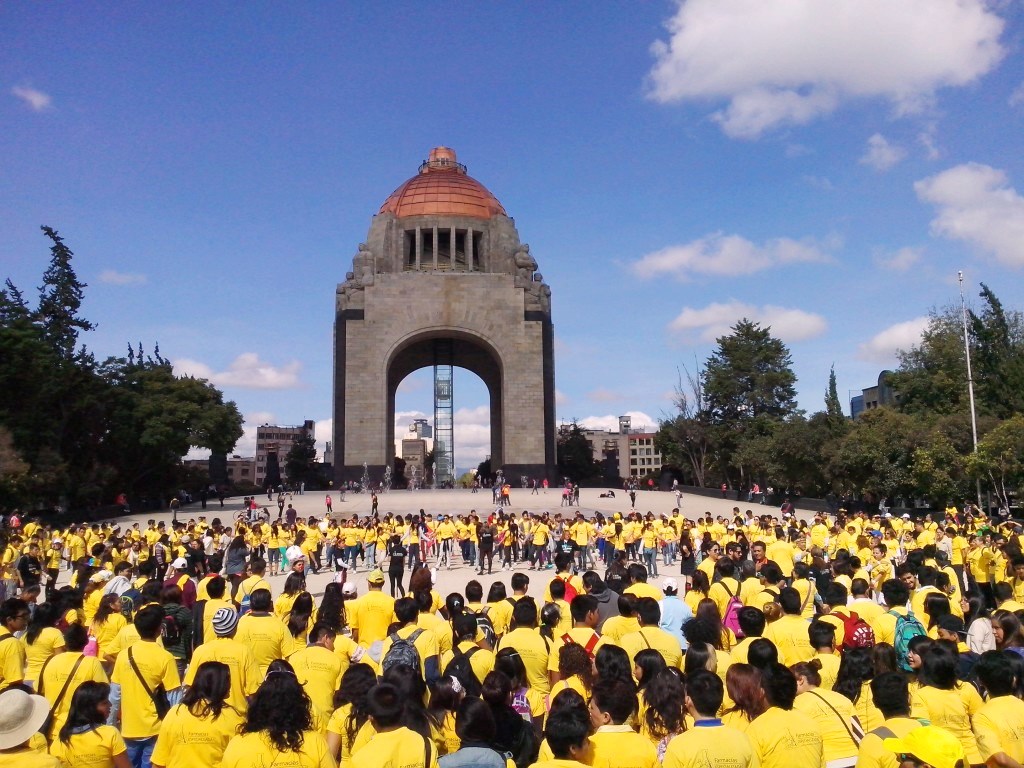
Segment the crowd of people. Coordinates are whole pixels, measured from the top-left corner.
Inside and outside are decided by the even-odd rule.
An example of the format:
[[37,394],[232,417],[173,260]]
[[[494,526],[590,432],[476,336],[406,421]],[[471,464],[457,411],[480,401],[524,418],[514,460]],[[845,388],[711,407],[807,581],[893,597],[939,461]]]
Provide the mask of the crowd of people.
[[[213,768],[476,768],[826,768],[1015,767],[1024,763],[1024,537],[1020,526],[952,512],[940,522],[862,513],[810,519],[735,511],[730,517],[663,515],[516,514],[504,506],[490,514],[299,518],[290,507],[277,522],[245,516],[224,525],[216,519],[120,528],[109,523],[56,529],[35,519],[4,530],[0,616],[0,768]],[[433,575],[445,566],[475,569],[459,591],[439,595]],[[338,573],[316,599],[306,585],[307,572],[323,570]],[[512,574],[483,585],[495,559]],[[362,595],[353,575],[368,570]],[[267,579],[286,575],[278,594]]]

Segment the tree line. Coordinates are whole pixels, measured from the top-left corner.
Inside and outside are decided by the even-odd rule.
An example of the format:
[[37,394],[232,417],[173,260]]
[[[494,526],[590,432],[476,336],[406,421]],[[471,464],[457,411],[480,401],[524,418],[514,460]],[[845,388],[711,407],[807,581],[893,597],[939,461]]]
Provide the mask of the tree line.
[[1009,506],[1015,492],[1024,486],[1024,314],[1005,309],[994,293],[982,283],[980,312],[968,310],[967,321],[976,403],[979,444],[975,453],[971,427],[961,307],[933,310],[919,344],[898,353],[899,367],[884,376],[895,395],[893,404],[868,410],[852,421],[844,416],[832,368],[825,391],[823,409],[811,414],[797,408],[791,356],[785,344],[771,335],[771,329],[745,319],[717,340],[715,350],[697,370],[683,370],[676,391],[675,414],[661,422],[655,443],[665,463],[693,485],[750,488],[754,483],[813,497],[850,494],[873,502],[882,499],[925,500],[935,507],[974,497],[977,481],[1000,506]]
[[135,348],[129,344],[126,356],[99,360],[78,338],[97,327],[79,313],[87,285],[79,280],[72,265],[73,253],[54,229],[44,226],[41,230],[50,243],[50,258],[34,308],[10,278],[0,290],[0,457],[0,508],[44,508],[89,509],[112,503],[122,492],[131,500],[166,501],[185,481],[180,459],[194,446],[228,454],[242,434],[242,417],[233,401],[225,401],[221,392],[205,380],[174,375],[171,363],[160,354],[158,345],[147,355],[140,342]]

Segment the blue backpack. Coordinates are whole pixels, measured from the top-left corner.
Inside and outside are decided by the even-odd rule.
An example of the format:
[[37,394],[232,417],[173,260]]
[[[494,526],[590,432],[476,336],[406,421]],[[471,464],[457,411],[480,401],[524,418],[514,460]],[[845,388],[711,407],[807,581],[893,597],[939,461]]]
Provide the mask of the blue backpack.
[[925,636],[927,632],[921,623],[914,615],[912,611],[908,611],[905,616],[891,610],[887,613],[896,617],[896,622],[893,645],[897,656],[898,665],[904,672],[913,672],[912,668],[909,663],[909,644],[912,639],[919,636]]

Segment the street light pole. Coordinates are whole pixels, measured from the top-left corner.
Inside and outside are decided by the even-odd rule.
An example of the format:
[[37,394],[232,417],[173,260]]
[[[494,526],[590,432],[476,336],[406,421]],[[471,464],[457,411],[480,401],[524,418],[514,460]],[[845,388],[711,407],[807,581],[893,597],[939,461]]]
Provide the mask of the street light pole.
[[[962,309],[962,317],[969,398],[974,452],[977,453],[978,447],[978,437],[971,360],[968,331],[967,312],[963,288],[963,272],[958,270],[958,278]],[[976,478],[976,500],[980,509],[981,506],[981,497],[980,478]]]

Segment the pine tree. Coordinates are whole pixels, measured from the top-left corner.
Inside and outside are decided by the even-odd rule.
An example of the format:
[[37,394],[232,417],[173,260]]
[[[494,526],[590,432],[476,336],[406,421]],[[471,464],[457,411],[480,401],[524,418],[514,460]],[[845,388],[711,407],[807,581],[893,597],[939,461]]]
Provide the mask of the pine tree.
[[42,226],[42,231],[52,242],[50,264],[43,277],[43,284],[39,289],[39,304],[36,314],[46,340],[63,360],[71,360],[75,354],[79,332],[93,330],[96,326],[78,314],[81,305],[86,284],[79,281],[71,263],[73,254],[56,231],[50,227]]

